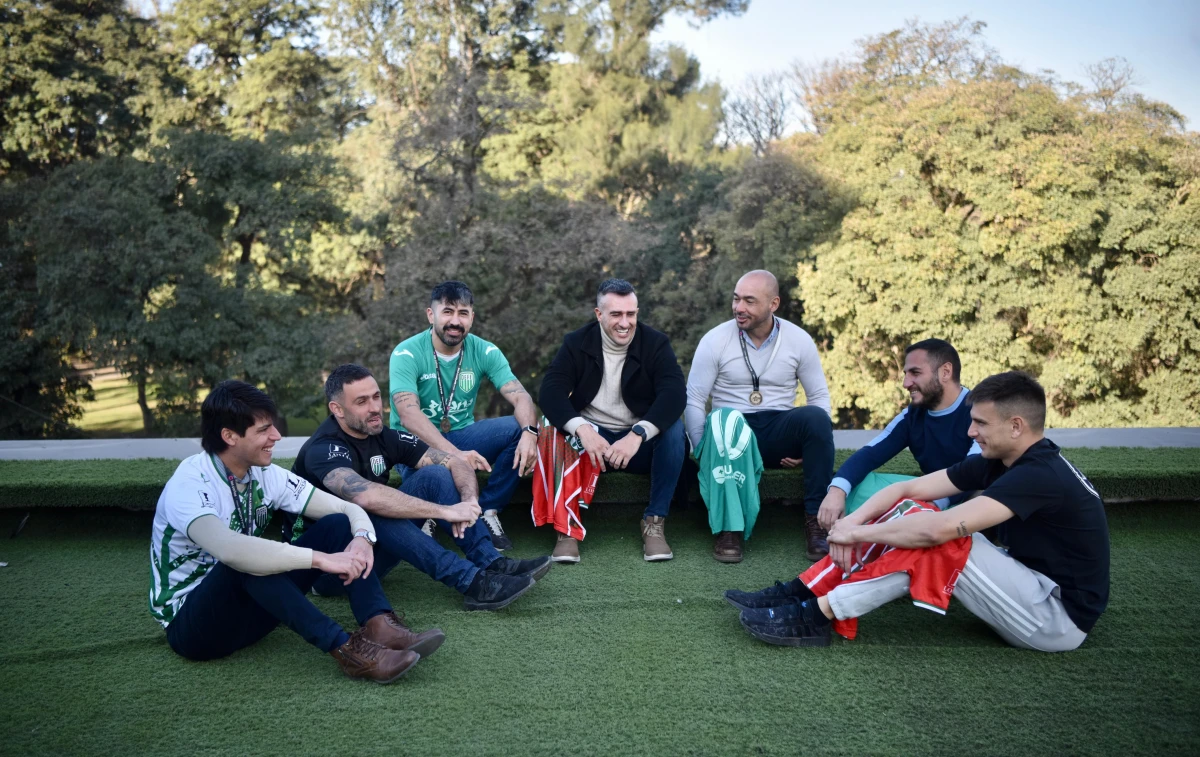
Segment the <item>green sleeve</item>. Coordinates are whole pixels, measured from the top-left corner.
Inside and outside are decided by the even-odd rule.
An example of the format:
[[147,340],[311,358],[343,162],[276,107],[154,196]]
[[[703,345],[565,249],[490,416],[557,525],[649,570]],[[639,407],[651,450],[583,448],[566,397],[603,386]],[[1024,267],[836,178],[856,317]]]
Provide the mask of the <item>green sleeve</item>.
[[393,395],[399,392],[405,392],[418,393],[417,384],[418,370],[417,359],[411,342],[401,342],[391,354],[389,365],[389,392]]
[[484,370],[492,384],[497,388],[517,379],[511,369],[507,359],[499,348],[490,343],[485,343],[484,348],[485,354],[482,361]]

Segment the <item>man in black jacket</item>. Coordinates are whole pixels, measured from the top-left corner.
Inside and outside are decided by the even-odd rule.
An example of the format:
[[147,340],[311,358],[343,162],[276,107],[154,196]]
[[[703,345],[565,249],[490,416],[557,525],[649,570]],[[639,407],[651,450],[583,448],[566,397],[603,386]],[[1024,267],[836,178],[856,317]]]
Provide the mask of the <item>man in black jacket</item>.
[[[576,436],[598,470],[620,470],[651,475],[651,495],[641,524],[645,561],[669,560],[674,556],[664,536],[664,522],[686,455],[682,415],[686,402],[686,389],[683,375],[666,334],[637,322],[638,304],[634,287],[625,280],[609,279],[600,284],[595,311],[596,321],[568,334],[543,380],[538,401],[547,419],[566,434]],[[579,562],[578,540],[560,533],[552,557],[556,562]]]

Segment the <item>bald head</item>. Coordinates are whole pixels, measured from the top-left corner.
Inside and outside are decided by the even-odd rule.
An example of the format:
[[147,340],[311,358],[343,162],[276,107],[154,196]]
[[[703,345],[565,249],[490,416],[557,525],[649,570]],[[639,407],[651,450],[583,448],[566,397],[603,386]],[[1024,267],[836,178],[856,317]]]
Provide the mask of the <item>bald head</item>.
[[733,311],[738,328],[745,332],[754,340],[756,345],[770,333],[774,324],[774,313],[780,303],[778,281],[773,274],[765,270],[754,270],[743,275],[737,283],[733,297]]
[[737,289],[742,291],[743,287],[756,290],[762,297],[768,300],[779,297],[779,288],[777,278],[770,272],[766,270],[753,270],[743,275],[738,281]]

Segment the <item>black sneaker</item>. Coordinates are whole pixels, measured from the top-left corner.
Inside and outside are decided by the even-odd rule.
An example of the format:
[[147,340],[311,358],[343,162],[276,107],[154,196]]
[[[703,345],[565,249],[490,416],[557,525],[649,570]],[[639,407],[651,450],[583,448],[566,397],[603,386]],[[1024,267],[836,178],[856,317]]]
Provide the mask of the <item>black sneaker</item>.
[[550,555],[536,558],[524,560],[518,560],[505,557],[500,557],[484,569],[489,572],[514,576],[529,575],[536,581],[544,577],[553,564]]
[[468,610],[497,610],[507,606],[535,585],[535,581],[530,575],[514,576],[480,570],[464,595],[464,607]]
[[769,607],[743,609],[740,616],[743,621],[752,625],[786,623],[795,622],[799,620],[812,620],[811,614],[806,614],[804,610],[805,606],[798,598],[788,597],[783,602]]
[[512,543],[507,537],[499,520],[497,511],[493,510],[487,510],[482,514],[482,518],[490,534],[493,545],[498,551],[504,551],[512,548]]
[[743,618],[741,624],[749,634],[765,643],[782,646],[804,646],[808,647],[829,646],[831,642],[831,625],[828,621],[822,625],[800,620],[788,623],[751,624]]
[[729,590],[724,593],[726,601],[740,610],[744,610],[771,607],[784,604],[794,598],[798,601],[804,601],[814,596],[798,577],[786,584],[778,581],[772,586],[756,592],[746,592],[735,590]]

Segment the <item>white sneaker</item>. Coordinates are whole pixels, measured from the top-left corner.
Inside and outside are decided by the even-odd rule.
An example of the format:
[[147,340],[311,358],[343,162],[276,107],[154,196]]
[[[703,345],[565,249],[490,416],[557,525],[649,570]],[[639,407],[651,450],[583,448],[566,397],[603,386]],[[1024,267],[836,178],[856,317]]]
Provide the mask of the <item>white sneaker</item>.
[[423,533],[432,538],[433,538],[436,525],[436,521],[433,519],[426,519],[421,529]]
[[498,551],[503,551],[511,548],[512,544],[505,534],[496,510],[490,509],[482,513],[482,519],[489,531],[493,545]]

